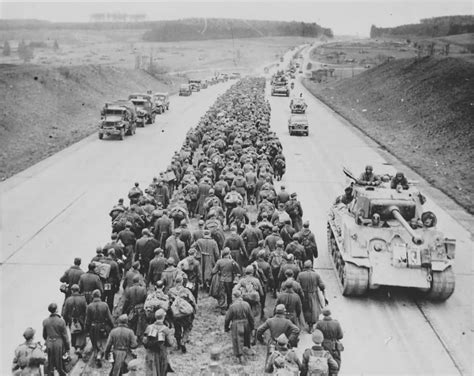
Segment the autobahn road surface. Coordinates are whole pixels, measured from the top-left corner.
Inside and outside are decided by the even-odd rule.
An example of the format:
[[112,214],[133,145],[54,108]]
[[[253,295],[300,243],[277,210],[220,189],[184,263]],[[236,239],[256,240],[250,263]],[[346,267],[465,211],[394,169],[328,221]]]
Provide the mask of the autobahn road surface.
[[59,278],[77,256],[83,259],[83,268],[87,269],[87,265],[97,246],[107,241],[110,233],[110,221],[107,213],[120,197],[125,197],[136,180],[144,189],[158,173],[167,167],[175,150],[179,150],[188,129],[197,124],[200,118],[214,102],[218,95],[224,92],[233,82],[228,82],[212,86],[189,97],[172,97],[170,111],[156,117],[156,123],[137,130],[136,135],[126,137],[124,141],[113,139],[98,140],[95,134],[5,181],[0,184],[2,217],[0,270],[1,290],[0,332],[1,342],[1,364],[0,375],[9,375],[14,348],[22,341],[22,333],[26,327],[31,326],[37,330],[36,339],[42,340],[42,320],[48,316],[47,306],[51,302],[57,302],[60,307],[64,297],[59,291]]
[[[316,264],[327,287],[327,294],[333,314],[343,325],[345,350],[342,355],[342,374],[449,375],[472,375],[472,296],[473,277],[472,256],[473,244],[470,233],[439,205],[429,194],[433,189],[422,190],[427,183],[420,183],[420,189],[429,198],[424,210],[433,210],[438,218],[438,228],[442,229],[448,237],[458,239],[455,264],[456,290],[448,301],[441,303],[434,303],[424,300],[415,300],[411,291],[399,288],[375,291],[362,298],[347,298],[342,296],[327,251],[326,225],[329,206],[348,184],[342,172],[342,167],[346,166],[359,175],[367,163],[374,164],[374,171],[394,173],[398,168],[406,172],[409,178],[422,181],[421,177],[402,165],[391,156],[383,155],[375,143],[367,138],[312,96],[301,84],[297,83],[292,95],[302,93],[308,104],[307,115],[310,126],[309,137],[289,136],[287,122],[290,115],[289,100],[285,97],[269,97],[272,109],[271,126],[277,133],[282,143],[287,161],[286,173],[282,181],[290,192],[297,191],[304,211],[304,219],[310,220],[310,227],[315,232],[320,255]],[[299,352],[311,345],[311,336],[306,334],[299,343]],[[438,191],[434,194],[437,200],[450,200]]]
[[[1,304],[1,374],[8,374],[14,346],[22,341],[21,334],[26,326],[37,328],[37,340],[41,337],[41,322],[47,315],[47,306],[50,301],[62,302],[58,279],[76,256],[82,257],[85,267],[98,244],[104,244],[110,231],[108,212],[119,197],[123,197],[136,180],[144,187],[169,163],[172,154],[181,144],[188,128],[197,124],[199,118],[230,83],[215,86],[186,98],[173,98],[170,112],[157,117],[157,124],[138,129],[136,135],[123,141],[100,141],[90,137],[1,184],[2,197]],[[385,161],[370,143],[351,129],[297,85],[297,92],[302,91],[309,103],[308,117],[312,126],[309,137],[289,137],[286,127],[289,111],[287,98],[270,98],[272,109],[272,126],[282,141],[288,165],[284,181],[290,191],[296,191],[318,240],[320,255],[317,265],[326,283],[331,307],[343,326],[346,350],[343,354],[343,374],[472,374],[470,367],[472,261],[469,252],[472,248],[469,233],[432,201],[428,202],[439,217],[439,226],[458,241],[456,266],[457,290],[447,303],[415,302],[405,290],[393,290],[390,295],[379,291],[364,298],[351,299],[342,297],[328,259],[326,245],[326,214],[331,201],[344,189],[345,181],[341,171],[343,163],[358,171],[369,161],[377,167],[387,168]],[[310,335],[303,335],[298,351],[310,345]]]

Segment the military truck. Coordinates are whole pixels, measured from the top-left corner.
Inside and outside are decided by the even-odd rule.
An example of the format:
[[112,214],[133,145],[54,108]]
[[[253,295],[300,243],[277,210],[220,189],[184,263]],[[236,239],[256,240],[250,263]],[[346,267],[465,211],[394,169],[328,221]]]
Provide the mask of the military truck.
[[190,79],[189,78],[188,83],[190,87],[191,91],[199,92],[201,89],[201,80],[194,79]]
[[169,110],[169,103],[170,105],[169,98],[169,94],[166,92],[158,92],[153,94],[153,100],[155,104],[156,111],[159,115],[165,112],[165,110]]
[[294,113],[303,114],[305,113],[307,106],[303,98],[297,97],[299,98],[292,99],[290,102],[290,109],[292,114]]
[[437,220],[435,214],[429,211],[423,212],[422,205],[424,198],[412,184],[407,190],[399,186],[397,190],[382,186],[367,186],[359,185],[353,175],[345,169],[346,175],[353,179],[353,200],[347,205],[337,202],[330,208],[327,225],[328,250],[344,296],[363,295],[370,289],[376,289],[382,286],[398,286],[419,289],[426,298],[433,300],[447,300],[452,294],[455,287],[455,278],[453,270],[456,242],[444,236],[436,227]]
[[135,105],[135,109],[137,114],[138,121],[137,122],[138,126],[143,127],[147,124],[150,124],[154,123],[156,114],[156,107],[151,94],[144,94],[138,93],[129,95],[128,99]]
[[271,95],[274,96],[285,96],[289,97],[290,93],[290,89],[286,80],[284,81],[276,81],[272,86],[271,91]]
[[109,136],[119,136],[120,140],[123,140],[125,135],[133,135],[136,131],[136,121],[137,119],[134,104],[128,101],[123,100],[105,104],[101,111],[101,120],[99,126],[98,135],[99,139],[103,139],[104,135]]
[[307,136],[309,135],[309,124],[306,115],[302,114],[297,114],[299,115],[291,115],[288,121],[288,128],[290,136],[295,134],[299,134]]
[[179,96],[190,96],[192,93],[192,91],[189,84],[181,84],[179,90]]

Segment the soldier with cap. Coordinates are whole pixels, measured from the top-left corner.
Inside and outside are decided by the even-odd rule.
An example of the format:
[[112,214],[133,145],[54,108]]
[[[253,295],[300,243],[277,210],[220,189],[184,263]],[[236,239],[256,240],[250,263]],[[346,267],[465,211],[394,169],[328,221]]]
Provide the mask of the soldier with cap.
[[318,250],[315,237],[311,230],[309,228],[309,221],[305,221],[303,224],[303,229],[297,233],[299,238],[300,243],[302,244],[305,250],[305,260],[313,261],[313,258],[318,258]]
[[290,199],[285,205],[285,209],[288,214],[290,217],[294,228],[297,232],[301,230],[302,228],[302,224],[303,210],[301,204],[297,199],[297,195],[295,192],[290,195]]
[[242,292],[238,289],[234,289],[233,294],[233,301],[226,314],[224,326],[224,330],[227,332],[231,331],[233,350],[234,355],[238,358],[239,363],[242,363],[243,349],[245,347],[250,348],[251,344],[251,333],[254,328],[254,317],[250,305],[242,299]]
[[264,343],[264,338],[263,336],[266,331],[269,330],[270,337],[266,344],[270,346],[274,344],[276,340],[281,334],[285,334],[288,339],[289,339],[289,343],[292,347],[296,347],[298,343],[300,330],[293,322],[286,317],[286,309],[284,304],[278,304],[275,308],[275,315],[272,317],[266,320],[263,324],[259,326],[256,333],[256,337],[259,342]]
[[294,236],[296,233],[296,231],[291,224],[291,221],[287,220],[286,220],[283,225],[283,226],[280,231],[280,236],[284,242],[284,246],[287,247],[289,243],[293,240]]
[[273,225],[272,229],[272,233],[265,238],[264,243],[265,247],[269,249],[270,252],[272,252],[278,247],[276,246],[281,246],[282,249],[284,245],[284,243],[280,236],[278,227]]
[[354,197],[353,194],[353,190],[352,186],[349,186],[345,188],[344,193],[343,195],[337,197],[335,203],[335,204],[344,203],[342,204],[347,205],[352,201]]
[[258,247],[258,242],[263,239],[263,235],[261,230],[257,226],[257,222],[254,218],[250,222],[250,226],[247,226],[241,234],[247,253],[250,254],[254,249]]
[[148,287],[150,284],[154,284],[162,278],[162,273],[166,267],[166,259],[164,256],[164,251],[160,248],[156,248],[154,251],[154,258],[150,262],[146,281]]
[[146,317],[144,309],[144,305],[147,295],[146,288],[142,285],[140,285],[140,277],[136,274],[133,278],[133,285],[126,289],[123,296],[124,301],[123,306],[122,313],[127,314],[128,316],[130,328],[132,329],[137,336],[140,343],[146,324]]
[[204,224],[205,224],[204,220],[200,219],[198,222],[198,229],[192,232],[192,242],[191,244],[195,243],[198,240],[204,238]]
[[230,229],[231,233],[227,236],[224,243],[224,247],[229,248],[231,253],[232,258],[236,261],[241,268],[246,267],[248,260],[248,256],[244,241],[243,242],[242,236],[238,234],[238,230],[236,225],[232,225]]
[[286,262],[286,254],[283,249],[283,240],[279,239],[276,243],[276,249],[270,253],[269,263],[271,267],[274,282],[273,289],[273,297],[276,298],[276,291],[280,289],[280,281],[279,276],[281,268]]
[[46,355],[44,354],[41,359],[34,357],[34,351],[36,352],[40,349],[40,353],[44,353],[39,342],[34,342],[35,330],[30,327],[24,331],[23,335],[25,342],[19,345],[15,350],[12,365],[12,374],[15,376],[29,375],[30,376],[42,376],[42,373],[40,369],[40,365],[45,363]]
[[172,235],[168,237],[166,241],[165,248],[165,257],[174,259],[174,264],[177,265],[181,259],[183,259],[186,255],[185,245],[179,238],[182,231],[179,227],[174,230]]
[[60,376],[66,375],[63,362],[63,356],[69,352],[70,348],[69,338],[67,332],[65,320],[57,313],[58,306],[54,303],[48,305],[48,311],[50,312],[50,316],[43,321],[43,338],[46,343],[46,348],[48,359],[46,373],[53,376],[55,368]]
[[133,359],[132,349],[134,349],[138,346],[137,339],[133,331],[127,327],[128,319],[127,315],[123,314],[117,318],[117,326],[110,332],[105,349],[105,358],[109,358],[112,353],[113,364],[109,376],[120,376],[128,372],[127,363]]
[[189,289],[192,293],[194,297],[197,303],[198,297],[198,293],[199,287],[202,283],[201,276],[201,267],[199,262],[196,256],[196,248],[190,248],[187,257],[182,260],[178,263],[177,268],[183,273],[184,283],[185,287]]
[[145,363],[145,376],[165,376],[168,372],[172,372],[170,364],[169,364],[167,347],[173,346],[173,340],[170,329],[164,325],[164,321],[166,314],[165,310],[159,309],[155,312],[155,322],[147,326],[144,335],[143,343],[146,350]]
[[343,351],[343,345],[339,342],[343,337],[343,332],[340,323],[336,320],[332,319],[331,312],[328,308],[323,308],[322,313],[324,318],[316,323],[316,329],[320,330],[324,334],[324,339],[322,343],[322,347],[326,350],[330,352],[334,359],[338,364],[340,370],[341,364],[341,351]]
[[301,270],[297,263],[296,263],[294,255],[290,253],[291,254],[286,254],[286,263],[284,263],[281,267],[279,272],[278,279],[281,285],[283,281],[287,278],[285,274],[287,270],[292,270],[293,274],[293,277],[296,279]]
[[113,311],[114,305],[114,300],[115,294],[119,291],[121,278],[120,274],[119,265],[115,260],[116,256],[115,250],[112,248],[108,250],[107,257],[101,262],[110,265],[110,270],[109,275],[106,279],[102,280],[104,289],[104,300],[108,305],[111,312]]
[[63,276],[60,278],[60,282],[64,283],[66,285],[65,294],[65,300],[71,295],[71,286],[79,283],[80,278],[84,272],[80,267],[81,263],[81,258],[77,257],[74,260],[74,265],[64,272]]
[[270,265],[265,259],[265,254],[266,256],[265,250],[260,250],[258,254],[257,259],[254,263],[258,270],[258,275],[262,285],[263,289],[263,294],[261,297],[260,306],[261,304],[261,319],[265,318],[264,317],[264,311],[266,299],[266,293],[273,287],[274,283],[272,270]]
[[286,187],[283,185],[281,185],[280,190],[277,194],[276,200],[277,204],[281,203],[286,204],[289,200],[290,198],[290,194],[286,191]]
[[298,375],[301,368],[301,362],[298,357],[294,350],[290,349],[288,345],[289,341],[285,334],[281,334],[281,335],[277,337],[275,346],[273,351],[269,355],[265,367],[265,372],[272,373],[278,370],[284,370],[285,374],[292,375]]
[[210,362],[206,369],[202,369],[199,376],[230,376],[229,372],[222,366],[220,364],[220,359],[221,349],[217,346],[212,346],[210,350]]
[[80,290],[84,295],[88,304],[92,301],[92,294],[94,290],[103,291],[103,286],[99,276],[95,273],[96,266],[93,262],[88,265],[88,272],[82,274],[80,278],[78,283]]
[[184,243],[185,247],[185,255],[186,255],[190,248],[193,242],[192,238],[192,234],[188,227],[187,223],[185,219],[181,220],[180,225],[181,232],[179,236],[179,239]]
[[204,289],[208,289],[211,279],[212,274],[212,270],[215,264],[219,258],[220,252],[216,241],[211,238],[211,231],[207,229],[204,232],[204,236],[202,239],[198,239],[194,245],[197,251],[197,259],[200,260],[202,273],[202,281]]
[[276,305],[280,304],[284,304],[289,319],[296,325],[301,326],[300,320],[302,312],[302,305],[300,297],[294,292],[293,287],[293,281],[285,281],[282,285],[282,292],[277,296]]
[[162,271],[162,276],[161,281],[163,281],[165,286],[164,291],[166,293],[168,293],[169,289],[173,287],[174,287],[175,283],[176,277],[180,272],[175,265],[175,259],[171,257],[170,256],[167,260],[167,266],[163,272]]
[[142,237],[137,240],[135,247],[135,253],[134,255],[135,261],[140,261],[141,268],[140,272],[145,276],[148,271],[149,265],[150,260],[153,258],[155,249],[160,247],[159,242],[154,238],[149,229],[145,228],[142,231]]
[[[331,354],[322,347],[322,343],[324,339],[323,333],[319,330],[315,330],[312,335],[312,339],[314,344],[311,348],[305,350],[302,359],[301,376],[309,376],[315,374],[337,375],[337,372],[339,368],[337,362],[333,358]],[[314,358],[319,361],[311,361]]]
[[358,184],[363,185],[378,185],[382,182],[381,181],[379,176],[374,174],[373,172],[373,168],[370,164],[365,167],[365,172],[362,173],[359,178],[357,182]]
[[85,347],[86,343],[85,321],[87,305],[85,297],[79,293],[79,286],[75,283],[71,288],[72,295],[66,299],[62,311],[62,315],[67,325],[70,329],[71,337],[71,344],[74,348],[78,357],[82,357],[82,353]]
[[132,264],[133,260],[133,252],[135,247],[136,239],[135,234],[132,230],[132,222],[127,221],[125,225],[125,229],[121,230],[117,235],[117,239],[124,245],[123,255],[124,257],[124,266],[125,272],[129,270]]
[[133,280],[135,276],[138,276],[140,284],[145,285],[144,278],[142,274],[140,272],[140,261],[136,261],[132,263],[132,268],[125,274],[122,286],[124,290],[125,292],[125,290],[133,285]]
[[219,285],[220,288],[218,302],[218,306],[221,310],[221,313],[224,313],[230,306],[232,302],[232,295],[233,283],[237,276],[242,274],[239,266],[236,261],[232,259],[230,249],[227,247],[225,247],[222,252],[222,258],[217,261],[212,271],[212,275],[217,274],[220,282]]
[[263,239],[264,239],[272,233],[273,226],[269,220],[268,219],[268,214],[263,212],[260,220],[257,225],[258,229],[262,232]]
[[162,215],[158,217],[154,224],[154,237],[158,240],[160,248],[165,249],[166,241],[168,237],[172,235],[172,230],[173,226],[172,221],[168,216],[168,211],[164,209]]

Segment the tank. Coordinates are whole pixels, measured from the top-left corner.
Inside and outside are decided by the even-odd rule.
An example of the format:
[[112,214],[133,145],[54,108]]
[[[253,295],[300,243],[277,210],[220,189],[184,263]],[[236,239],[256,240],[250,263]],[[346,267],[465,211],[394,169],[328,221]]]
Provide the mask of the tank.
[[436,227],[436,215],[431,212],[423,213],[422,204],[423,200],[418,190],[411,185],[406,189],[392,189],[388,186],[363,186],[356,183],[353,186],[353,200],[347,205],[336,200],[329,210],[327,228],[328,250],[344,296],[362,295],[371,289],[376,289],[381,286],[398,286],[420,290],[430,300],[446,300],[453,294],[455,286],[453,267],[455,255],[455,240],[446,238]]

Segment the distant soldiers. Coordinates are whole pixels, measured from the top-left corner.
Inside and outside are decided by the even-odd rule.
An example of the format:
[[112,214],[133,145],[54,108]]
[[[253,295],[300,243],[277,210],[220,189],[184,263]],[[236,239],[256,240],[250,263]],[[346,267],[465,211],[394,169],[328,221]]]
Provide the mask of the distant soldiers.
[[45,340],[48,359],[46,371],[48,375],[53,375],[55,369],[59,374],[61,376],[66,375],[66,372],[64,368],[63,357],[64,354],[69,352],[70,345],[65,322],[57,312],[57,306],[55,303],[51,303],[48,307],[48,311],[50,312],[50,316],[43,321],[43,339]]

